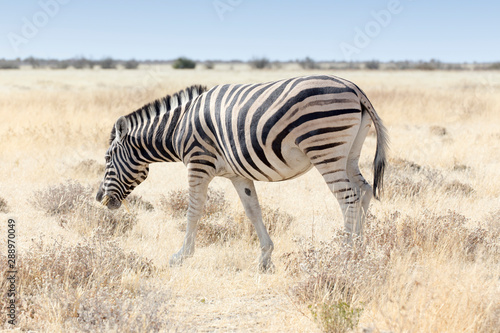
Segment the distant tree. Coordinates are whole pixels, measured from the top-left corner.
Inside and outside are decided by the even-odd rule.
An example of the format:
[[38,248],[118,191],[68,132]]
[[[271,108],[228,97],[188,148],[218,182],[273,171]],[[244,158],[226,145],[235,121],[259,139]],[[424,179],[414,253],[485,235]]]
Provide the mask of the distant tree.
[[261,69],[270,68],[271,66],[271,62],[268,58],[264,57],[260,58],[254,58],[249,61],[250,66],[255,69]]
[[301,60],[298,60],[299,65],[304,69],[319,69],[319,66],[316,61],[309,57],[307,57]]
[[380,67],[380,62],[375,60],[373,60],[365,63],[365,67],[368,69],[373,70],[378,70]]
[[139,65],[139,62],[133,59],[132,59],[130,60],[129,60],[124,63],[124,67],[127,69],[137,69]]
[[76,58],[71,61],[73,67],[77,69],[90,68],[91,70],[94,66],[94,61],[87,59],[84,57],[78,57],[80,58]]
[[421,61],[415,67],[415,69],[422,70],[436,70],[437,68],[435,64],[431,62],[427,62]]
[[32,68],[39,68],[40,66],[40,60],[35,58],[31,56],[25,59],[24,58],[24,63],[25,62],[32,66]]
[[103,69],[116,69],[116,61],[109,57],[107,58],[105,58],[100,61],[99,62],[100,67]]
[[19,61],[11,60],[0,59],[0,69],[19,69],[20,67]]
[[494,70],[500,70],[500,62],[496,62],[491,64],[487,67],[487,69]]
[[196,62],[192,60],[185,57],[180,57],[174,61],[173,65],[172,65],[174,69],[194,69],[196,66]]

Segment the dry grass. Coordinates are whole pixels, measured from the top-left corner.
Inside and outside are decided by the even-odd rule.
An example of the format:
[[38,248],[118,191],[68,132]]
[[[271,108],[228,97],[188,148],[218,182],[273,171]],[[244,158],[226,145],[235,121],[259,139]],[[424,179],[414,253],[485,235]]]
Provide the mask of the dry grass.
[[[161,196],[160,204],[163,211],[173,217],[185,217],[187,212],[189,201],[189,194],[187,189],[172,190],[165,196]],[[227,209],[228,203],[225,199],[223,192],[209,188],[207,195],[207,199],[204,208],[202,219],[211,217],[215,215],[219,215]]]
[[[216,243],[224,243],[232,239],[242,239],[248,241],[254,242],[258,240],[255,230],[243,211],[237,212],[234,216],[228,211],[229,202],[226,200],[224,192],[209,188],[206,202],[199,226],[197,236],[197,241],[199,246],[207,246]],[[168,215],[174,218],[184,218],[187,212],[189,198],[187,190],[175,190],[170,192],[165,196],[161,196],[160,203],[162,210]],[[269,233],[272,236],[283,234],[287,230],[294,219],[291,215],[282,212],[278,209],[273,209],[267,206],[262,206],[262,215]],[[186,221],[182,219],[179,225],[179,230],[185,233],[186,227]]]
[[[403,159],[390,159],[390,164],[387,171],[388,175],[385,185],[384,197],[388,199],[403,198],[409,199],[421,196],[426,197],[439,192],[443,195],[451,196],[455,197],[459,196],[464,197],[469,197],[474,195],[475,191],[472,186],[457,179],[450,180],[447,176],[448,172],[427,167],[423,167],[414,162]],[[453,170],[458,171],[466,170],[466,166],[455,166]]]
[[[17,257],[18,297],[18,323],[24,327],[35,327],[49,331],[55,330],[68,331],[105,331],[109,330],[144,331],[156,330],[166,325],[163,316],[165,311],[163,302],[168,302],[168,295],[162,295],[147,287],[134,282],[152,275],[155,269],[151,262],[132,252],[125,252],[117,244],[94,235],[94,237],[72,246],[56,241],[47,244],[44,238],[33,240],[30,249]],[[0,265],[5,271],[7,263],[6,256],[1,256]],[[6,321],[5,312],[0,315],[2,322]],[[2,290],[6,289],[5,281],[2,280]],[[3,309],[5,299],[1,299],[0,303]],[[142,314],[134,317],[134,311]]]
[[[293,216],[285,212],[281,212],[279,208],[272,208],[266,205],[262,205],[262,216],[267,229],[271,237],[272,236],[283,235],[287,231],[294,220],[295,220]],[[243,234],[245,238],[256,242],[258,238],[254,228],[246,216],[245,212],[239,212],[235,218],[235,222],[239,225],[240,233]]]
[[[466,322],[472,331],[493,332],[498,328],[498,313],[500,305],[495,299],[498,295],[490,270],[476,270],[486,264],[492,267],[500,263],[500,233],[479,227],[471,229],[466,227],[468,220],[454,211],[440,217],[429,213],[415,219],[396,212],[382,220],[369,216],[366,231],[366,241],[352,247],[343,245],[342,234],[329,242],[316,245],[310,242],[300,244],[301,252],[287,254],[284,258],[287,262],[287,270],[293,275],[305,272],[305,279],[293,289],[297,300],[309,306],[314,317],[325,332],[346,332],[358,320],[357,316],[367,311],[377,314],[377,309],[384,312],[393,302],[407,318],[386,318],[392,331],[402,331],[407,326],[399,326],[398,320],[407,320],[415,331],[426,331],[446,327],[446,331],[460,331]],[[486,279],[480,285],[469,286],[470,280],[455,280],[452,287],[446,284],[450,282],[433,275],[442,274],[448,278],[463,274],[470,268]],[[439,307],[439,314],[423,322],[419,320],[425,301],[432,307]],[[444,290],[420,290],[433,283],[438,284]],[[400,275],[403,267],[409,270],[412,282]],[[469,306],[473,304],[480,312],[471,315]],[[445,267],[453,271],[440,272]],[[417,309],[416,314],[407,312]],[[481,320],[475,320],[477,315],[481,316]]]
[[[205,84],[262,82],[312,73],[284,69],[267,71],[219,67],[212,70],[174,71],[165,67],[146,66],[134,71],[67,70],[63,71],[28,70],[0,73],[0,116],[8,121],[0,123],[0,171],[4,176],[1,186],[0,215],[4,222],[12,215],[16,218],[18,286],[18,329],[48,332],[179,331],[315,332],[319,331],[412,332],[497,332],[500,325],[500,213],[499,136],[500,72],[409,72],[359,71],[334,73],[358,83],[371,99],[390,131],[391,152],[382,201],[372,201],[363,243],[351,249],[343,245],[342,214],[320,175],[314,170],[300,178],[276,184],[256,183],[265,221],[275,244],[275,275],[258,274],[258,243],[230,182],[215,178],[200,228],[197,253],[181,267],[169,268],[168,259],[182,244],[186,206],[187,174],[183,164],[151,164],[149,177],[129,196],[131,215],[122,209],[111,213],[94,201],[97,185],[103,175],[103,159],[109,133],[116,119],[152,100],[194,84]],[[366,141],[360,163],[362,172],[369,180],[376,140],[371,132]],[[0,238],[0,269],[5,272],[6,236]],[[1,223],[0,235],[7,235],[6,223]],[[2,316],[2,329],[11,329]],[[1,290],[6,290],[6,279],[0,281]]]
[[137,209],[148,211],[150,212],[154,210],[154,205],[150,202],[137,195],[132,194],[127,197],[127,199],[128,203],[133,207]]
[[[136,214],[127,214],[123,210],[116,212],[111,211],[99,205],[94,199],[92,189],[74,181],[69,181],[57,185],[48,187],[47,189],[35,192],[31,200],[31,202],[34,207],[43,211],[48,215],[56,217],[61,227],[72,229],[82,235],[89,235],[97,229],[102,233],[108,235],[115,235],[122,234],[130,230],[137,221]],[[137,198],[132,197],[132,202],[135,206],[140,205],[149,207],[146,203]]]

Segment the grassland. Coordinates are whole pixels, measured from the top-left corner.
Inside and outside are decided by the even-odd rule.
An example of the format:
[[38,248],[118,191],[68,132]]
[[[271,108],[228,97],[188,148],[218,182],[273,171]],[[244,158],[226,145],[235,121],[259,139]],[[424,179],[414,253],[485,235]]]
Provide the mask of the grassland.
[[[257,268],[258,248],[229,180],[217,179],[212,182],[212,202],[202,222],[197,253],[181,267],[169,268],[167,259],[181,246],[183,235],[183,192],[187,187],[187,174],[182,164],[152,164],[149,178],[135,190],[130,214],[121,209],[113,215],[92,201],[103,172],[104,156],[110,131],[117,118],[155,99],[193,84],[211,85],[236,82],[260,82],[312,73],[296,70],[253,71],[242,68],[217,68],[213,70],[176,71],[166,67],[149,67],[136,70],[24,70],[0,72],[0,270],[6,271],[7,218],[13,216],[17,222],[18,269],[17,328],[50,332],[87,331],[188,331],[303,332],[327,331],[406,332],[496,332],[500,326],[500,139],[500,72],[472,72],[352,71],[331,73],[354,81],[364,89],[388,127],[392,142],[385,192],[381,202],[373,201],[367,221],[365,243],[347,250],[338,239],[342,229],[341,210],[316,170],[289,182],[256,184],[260,199],[273,230],[275,274],[259,274]],[[372,132],[366,140],[360,164],[367,180],[372,178],[370,169],[376,142]],[[4,311],[7,281],[1,280],[1,326],[8,328]]]

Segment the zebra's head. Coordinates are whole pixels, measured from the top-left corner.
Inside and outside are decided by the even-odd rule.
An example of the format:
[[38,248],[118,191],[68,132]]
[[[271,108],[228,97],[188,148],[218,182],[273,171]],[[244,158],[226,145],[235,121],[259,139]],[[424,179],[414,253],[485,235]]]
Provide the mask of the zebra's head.
[[129,135],[128,135],[130,124],[125,117],[120,117],[117,121],[111,133],[110,146],[106,152],[105,157],[106,165],[104,179],[100,185],[96,198],[96,200],[111,209],[116,209],[120,207],[123,200],[131,193],[133,189],[147,178],[149,170],[149,164],[138,160],[132,152],[134,148],[131,144]]

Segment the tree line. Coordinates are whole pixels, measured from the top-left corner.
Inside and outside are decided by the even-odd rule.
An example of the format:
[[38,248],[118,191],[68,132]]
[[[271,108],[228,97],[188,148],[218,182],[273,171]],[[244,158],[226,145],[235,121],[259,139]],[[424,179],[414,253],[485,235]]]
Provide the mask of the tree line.
[[317,61],[309,57],[284,62],[282,61],[273,61],[266,57],[255,57],[247,61],[235,60],[226,61],[222,60],[212,60],[202,61],[190,59],[186,57],[182,57],[172,60],[137,60],[133,59],[125,60],[115,59],[108,57],[98,60],[89,59],[84,57],[77,57],[69,59],[49,59],[30,57],[22,59],[18,58],[12,60],[0,59],[0,69],[18,69],[23,66],[27,66],[36,69],[40,68],[59,69],[65,69],[69,68],[80,69],[92,69],[96,68],[107,69],[115,69],[119,68],[130,69],[136,69],[142,64],[169,64],[175,69],[192,69],[200,65],[207,69],[213,69],[219,64],[241,64],[245,63],[254,69],[279,69],[288,64],[293,63],[297,64],[300,68],[308,70],[334,69],[341,70],[345,69],[354,70],[362,69],[375,70],[492,70],[500,70],[500,62],[486,63],[448,63],[433,59],[426,61],[394,61],[384,62],[376,60],[364,61]]

